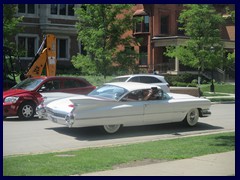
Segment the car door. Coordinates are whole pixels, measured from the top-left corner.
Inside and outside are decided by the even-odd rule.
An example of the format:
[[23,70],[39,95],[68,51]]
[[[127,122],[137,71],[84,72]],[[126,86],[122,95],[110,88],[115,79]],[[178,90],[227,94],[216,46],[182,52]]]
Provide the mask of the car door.
[[143,101],[139,101],[138,94],[138,92],[137,91],[134,91],[130,92],[119,100],[118,102],[113,103],[111,108],[109,108],[109,110],[108,114],[111,114],[119,119],[121,119],[121,124],[128,125],[126,126],[136,125],[140,125],[144,124],[143,117],[144,109],[144,105]]
[[113,106],[109,112],[119,119],[121,119],[121,124],[129,126],[134,125],[140,125],[144,124],[143,118],[144,106],[142,101],[127,101],[123,102],[119,102]]
[[182,116],[181,112],[179,112],[179,107],[182,106],[180,103],[176,103],[170,99],[171,98],[167,96],[163,96],[163,98],[158,100],[152,100],[144,101],[144,124],[158,124],[163,123],[180,121]]
[[140,102],[117,101],[96,100],[92,99],[91,99],[71,99],[71,100],[75,105],[74,112],[76,121],[77,120],[83,120],[82,124],[83,123],[91,123],[91,125],[95,125],[95,126],[99,125],[114,124],[120,124],[129,126],[134,125],[139,125],[143,124],[143,104]]

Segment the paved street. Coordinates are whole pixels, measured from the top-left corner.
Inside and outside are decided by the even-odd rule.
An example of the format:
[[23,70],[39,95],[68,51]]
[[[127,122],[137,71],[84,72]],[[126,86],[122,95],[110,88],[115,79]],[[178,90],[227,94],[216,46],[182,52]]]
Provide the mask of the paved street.
[[139,142],[145,141],[179,137],[184,136],[203,134],[211,132],[228,131],[235,131],[235,104],[215,104],[211,106],[212,116],[207,118],[200,118],[198,126],[193,128],[186,127],[179,123],[134,127],[127,127],[122,129],[119,133],[112,135],[103,134],[96,128],[82,128],[70,129],[61,125],[59,125],[47,120],[34,119],[29,121],[23,121],[16,118],[9,118],[3,121],[3,156],[19,154],[40,153],[55,151],[62,151],[81,148],[100,146],[104,146],[116,144]]

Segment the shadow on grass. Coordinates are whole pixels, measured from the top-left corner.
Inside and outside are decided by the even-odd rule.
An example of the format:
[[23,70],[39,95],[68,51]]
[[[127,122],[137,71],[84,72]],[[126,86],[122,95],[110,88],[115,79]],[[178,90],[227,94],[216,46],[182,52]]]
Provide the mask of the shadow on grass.
[[216,139],[216,140],[214,144],[211,145],[216,146],[222,146],[235,147],[235,136],[222,136],[214,138]]

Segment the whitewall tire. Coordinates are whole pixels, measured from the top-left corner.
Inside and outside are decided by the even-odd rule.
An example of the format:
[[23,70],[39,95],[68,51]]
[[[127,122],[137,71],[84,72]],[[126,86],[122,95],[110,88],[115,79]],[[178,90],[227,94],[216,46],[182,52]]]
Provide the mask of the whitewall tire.
[[121,127],[121,125],[119,124],[115,124],[117,125],[105,125],[102,127],[105,132],[109,134],[112,134],[117,132]]
[[192,127],[196,125],[198,123],[199,117],[199,113],[198,109],[191,109],[187,114],[184,120],[184,121],[187,125]]

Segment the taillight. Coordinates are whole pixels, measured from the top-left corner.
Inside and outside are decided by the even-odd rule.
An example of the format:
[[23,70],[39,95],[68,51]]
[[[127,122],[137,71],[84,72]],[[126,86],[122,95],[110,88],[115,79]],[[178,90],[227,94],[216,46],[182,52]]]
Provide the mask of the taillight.
[[74,108],[74,104],[69,104],[68,107],[70,107]]

